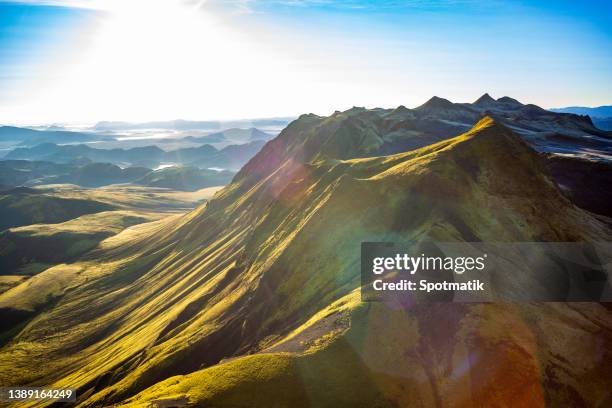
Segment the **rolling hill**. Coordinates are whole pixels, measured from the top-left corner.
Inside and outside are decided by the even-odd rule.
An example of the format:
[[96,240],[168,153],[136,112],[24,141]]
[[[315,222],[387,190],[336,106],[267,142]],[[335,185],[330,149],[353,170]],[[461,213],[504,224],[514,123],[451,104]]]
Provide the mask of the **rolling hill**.
[[22,186],[32,180],[62,175],[67,173],[75,168],[71,165],[48,162],[23,160],[5,160],[0,162],[0,185],[8,187],[13,187]]
[[0,232],[0,275],[32,275],[53,265],[70,261],[85,253],[96,246],[102,240],[118,233],[122,230],[130,226],[160,218],[156,213],[141,213],[126,211],[107,211],[94,214],[84,215],[62,223],[52,224],[36,224],[10,229]]
[[127,183],[132,182],[150,173],[151,169],[140,167],[129,167],[124,169],[109,163],[92,163],[76,168],[64,176],[51,179],[44,180],[45,184],[57,184],[70,183],[85,187],[96,187],[120,183]]
[[42,191],[26,188],[16,188],[0,192],[0,231],[11,227],[45,223],[60,223],[87,214],[113,210],[115,206],[94,200],[63,198],[48,194]]
[[419,241],[427,239],[446,241],[610,241],[612,234],[608,222],[572,204],[549,177],[542,157],[510,128],[487,115],[464,134],[411,150],[375,156],[389,141],[379,131],[406,121],[413,112],[354,109],[327,117],[303,115],[271,141],[210,202],[181,217],[136,226],[102,242],[86,259],[46,270],[35,277],[42,283],[63,276],[54,287],[52,301],[45,303],[38,286],[17,285],[0,296],[0,307],[12,320],[12,327],[4,327],[10,338],[0,350],[0,381],[4,384],[39,384],[77,387],[81,407],[118,404],[130,406],[177,405],[251,407],[289,406],[300,407],[443,405],[522,406],[591,406],[611,403],[612,316],[601,304],[418,304],[405,307],[359,302],[359,250],[361,241]]

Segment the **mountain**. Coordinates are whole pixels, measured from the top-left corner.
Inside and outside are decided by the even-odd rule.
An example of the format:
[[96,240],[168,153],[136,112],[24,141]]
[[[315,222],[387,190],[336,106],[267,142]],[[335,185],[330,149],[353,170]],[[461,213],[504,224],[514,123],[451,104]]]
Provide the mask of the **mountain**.
[[60,184],[67,183],[87,187],[97,187],[111,184],[131,182],[142,177],[152,171],[148,168],[136,167],[131,167],[124,169],[110,163],[90,163],[82,165],[56,163],[41,161],[17,160],[0,161],[0,184],[13,187],[25,185],[30,186],[44,184]]
[[69,145],[43,144],[28,148],[18,148],[9,152],[4,159],[11,160],[30,160],[47,161],[61,163],[73,163],[82,161],[83,159],[101,163],[110,163],[122,165],[130,165],[136,167],[154,167],[167,162],[204,168],[211,167],[218,167],[228,169],[238,169],[260,149],[265,142],[260,139],[252,142],[239,145],[229,145],[219,150],[208,144],[193,148],[184,148],[166,152],[156,146],[137,147],[128,149],[98,149],[83,145]]
[[[427,118],[436,119],[441,119],[449,121],[457,121],[467,123],[473,123],[479,119],[481,115],[477,110],[470,106],[453,103],[446,99],[434,96],[424,104],[416,108],[415,111],[419,113],[421,119]],[[476,103],[476,104],[484,98],[481,97]]]
[[225,130],[221,132],[215,133],[208,136],[219,137],[221,136],[225,139],[234,143],[239,144],[251,142],[259,140],[267,141],[273,138],[273,136],[256,128],[251,127],[247,129],[233,128]]
[[[211,145],[207,144],[197,147],[183,148],[172,151],[166,152],[163,158],[164,161],[174,163],[179,163],[186,164],[198,161],[208,165],[211,161],[215,163],[219,160],[219,150]],[[214,164],[209,165],[214,167]]]
[[10,126],[0,126],[0,141],[6,142],[9,141],[18,143],[24,146],[32,146],[44,143],[72,143],[87,142],[101,140],[115,140],[109,136],[104,136],[92,133],[86,133],[66,131],[46,131],[29,129]]
[[227,146],[219,151],[221,159],[216,167],[226,168],[230,170],[238,170],[252,158],[256,154],[260,151],[265,144],[265,141],[261,140],[257,140],[243,144],[231,145]]
[[494,99],[487,93],[485,93],[474,102],[473,105],[480,107],[485,108],[485,109],[490,107],[495,108],[498,103],[495,99]]
[[565,113],[569,113],[581,115],[588,115],[592,120],[595,125],[599,128],[603,130],[612,131],[612,106],[588,107],[572,106],[574,107],[558,108],[553,108],[549,110],[553,112]]
[[593,120],[594,124],[599,128],[603,130],[610,131],[612,131],[612,117],[608,117],[604,118],[595,117]]
[[81,261],[48,269],[34,277],[41,283],[62,275],[63,280],[55,285],[18,285],[0,295],[4,331],[11,339],[0,348],[0,380],[3,384],[73,386],[84,408],[122,404],[129,406],[231,406],[236,407],[441,406],[445,403],[467,406],[579,406],[608,405],[611,385],[612,315],[599,303],[514,303],[390,305],[360,302],[360,244],[364,241],[419,242],[423,240],[520,242],[531,241],[609,241],[612,237],[608,222],[574,205],[548,176],[542,156],[514,131],[490,116],[482,117],[469,132],[416,149],[383,156],[371,156],[388,142],[381,131],[409,119],[407,112],[356,108],[327,117],[305,114],[268,142],[208,204],[182,216],[120,233]]
[[219,150],[210,145],[204,145],[194,148],[184,148],[166,152],[164,159],[165,162],[177,163],[185,165],[203,168],[216,167],[232,170],[237,170],[259,151],[265,142],[258,140],[252,142],[236,145],[229,145]]
[[183,139],[196,143],[216,143],[227,142],[241,144],[259,140],[267,141],[273,138],[273,135],[272,135],[252,127],[247,129],[237,128],[233,128],[199,137],[189,136]]
[[612,105],[608,106],[590,107],[573,106],[562,108],[552,108],[548,110],[559,113],[570,113],[580,115],[587,115],[593,118],[597,117],[602,118],[608,118],[612,117]]
[[112,184],[133,182],[151,172],[151,169],[140,167],[131,167],[123,169],[115,165],[108,163],[92,163],[74,169],[66,175],[49,178],[41,180],[44,184],[74,184],[85,187],[98,187]]
[[225,185],[230,182],[235,173],[228,171],[220,171],[204,169],[200,169],[193,167],[171,167],[154,171],[134,181],[134,183],[146,186],[167,188],[175,190],[188,191],[195,191],[207,187]]
[[226,143],[227,141],[222,132],[218,133],[214,133],[203,136],[186,136],[181,140],[187,141],[193,143],[202,143],[206,144],[217,143]]

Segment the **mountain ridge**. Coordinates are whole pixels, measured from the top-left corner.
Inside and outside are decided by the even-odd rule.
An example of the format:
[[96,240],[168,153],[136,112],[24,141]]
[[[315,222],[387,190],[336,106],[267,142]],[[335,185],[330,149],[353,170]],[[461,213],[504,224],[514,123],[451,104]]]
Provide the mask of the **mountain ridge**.
[[[601,220],[571,204],[548,177],[538,155],[518,134],[487,116],[465,134],[407,152],[380,157],[360,157],[370,146],[370,132],[381,117],[376,111],[353,110],[338,117],[301,116],[247,163],[236,177],[207,204],[171,222],[160,222],[125,231],[76,265],[88,279],[76,277],[57,305],[40,315],[0,351],[0,362],[13,355],[12,366],[0,365],[2,383],[40,383],[77,386],[84,406],[97,406],[123,402],[145,404],[161,398],[177,398],[176,389],[187,379],[179,376],[160,384],[172,375],[189,375],[190,385],[180,389],[189,403],[214,405],[229,401],[238,406],[270,406],[270,384],[291,384],[290,391],[277,398],[308,407],[295,381],[301,369],[319,373],[319,381],[304,376],[318,402],[326,406],[339,406],[353,398],[346,384],[359,385],[355,394],[365,401],[383,401],[391,406],[406,402],[406,386],[412,398],[430,402],[438,398],[465,401],[516,401],[515,389],[541,390],[542,382],[556,383],[558,367],[566,365],[554,354],[555,344],[545,333],[556,325],[578,331],[577,343],[586,346],[594,337],[584,326],[594,318],[612,324],[600,305],[583,305],[579,326],[569,326],[568,317],[575,313],[570,306],[506,305],[444,305],[434,308],[416,307],[414,311],[388,310],[381,305],[358,305],[354,292],[359,286],[359,249],[361,241],[418,241],[428,238],[446,241],[557,241],[610,240],[610,229]],[[464,362],[451,356],[470,352],[475,343],[484,363],[470,365],[469,372],[487,392],[483,395],[449,386],[453,374]],[[600,396],[589,392],[591,388],[604,389],[611,382],[601,362],[592,368],[602,376],[572,385],[572,397],[593,402]],[[264,353],[271,347],[282,347],[294,332],[308,345],[291,354]],[[54,353],[52,366],[26,370],[26,356],[15,351],[30,344],[28,360]],[[572,402],[563,390],[547,386],[547,401]],[[585,346],[579,354],[564,357],[572,364],[597,352]],[[262,389],[262,400],[242,391],[250,384]],[[257,371],[257,367],[269,367],[265,376],[243,377],[240,373]],[[44,327],[54,321],[58,337],[46,338]],[[331,367],[356,367],[356,372],[339,372]],[[317,335],[307,331],[306,324],[323,330]],[[487,378],[491,363],[501,371]],[[612,344],[611,335],[600,336],[605,345]],[[500,329],[496,313],[504,316],[504,327]],[[369,332],[385,334],[386,343]],[[343,123],[360,132],[343,131]],[[547,320],[537,320],[538,312],[547,314]],[[521,375],[510,375],[519,363]],[[427,372],[449,373],[428,378]],[[384,344],[393,344],[397,349],[388,352]],[[524,402],[541,395],[529,393]],[[225,374],[236,380],[224,383]]]

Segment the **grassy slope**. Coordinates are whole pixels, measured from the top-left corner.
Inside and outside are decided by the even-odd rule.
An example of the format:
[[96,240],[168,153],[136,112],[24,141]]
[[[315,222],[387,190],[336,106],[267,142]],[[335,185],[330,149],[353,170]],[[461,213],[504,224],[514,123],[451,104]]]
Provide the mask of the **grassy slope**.
[[14,194],[5,194],[0,196],[0,230],[12,227],[41,223],[54,223],[63,222],[80,216],[86,214],[90,214],[103,211],[108,211],[114,209],[113,205],[92,200],[67,198],[59,197],[49,194],[33,193],[18,193]]
[[285,353],[258,354],[237,359],[183,376],[172,377],[153,386],[125,402],[120,406],[145,407],[152,402],[162,403],[173,399],[204,407],[339,407],[456,406],[606,406],[610,401],[608,389],[611,370],[602,359],[600,345],[597,353],[585,352],[584,346],[610,340],[609,334],[588,330],[610,321],[609,312],[599,305],[575,304],[514,305],[510,304],[482,305],[435,304],[416,307],[407,311],[378,304],[369,304],[353,309],[351,329],[326,347],[305,354]]
[[46,185],[39,188],[40,191],[48,192],[60,198],[73,199],[85,199],[94,200],[115,206],[120,209],[133,210],[180,212],[191,209],[206,200],[212,198],[215,193],[222,188],[221,186],[204,188],[193,192],[179,192],[166,189],[149,187],[116,185],[93,189],[87,189],[72,185],[60,185]]
[[[16,327],[14,319],[23,319],[50,305],[69,288],[80,281],[80,275],[84,268],[74,261],[96,247],[105,239],[132,225],[155,220],[173,213],[181,213],[213,195],[221,187],[211,187],[188,193],[153,188],[114,186],[102,189],[84,189],[69,185],[46,186],[39,190],[53,199],[76,201],[91,201],[118,207],[122,210],[85,215],[59,224],[38,224],[10,229],[0,233],[0,283],[0,307],[5,315],[0,330]],[[102,242],[101,247],[108,247],[114,240]],[[139,236],[131,230],[122,236]],[[34,279],[27,279],[44,271],[43,275]],[[137,231],[147,230],[140,227]],[[94,261],[87,265],[95,265]]]
[[[203,201],[212,197],[221,187],[211,187],[192,192],[177,192],[164,189],[130,186],[113,186],[97,189],[86,189],[71,185],[48,185],[38,189],[23,189],[18,193],[4,196],[6,203],[19,204],[21,212],[29,217],[27,220],[16,218],[24,222],[44,220],[57,221],[57,212],[53,213],[53,205],[48,212],[46,205],[49,201],[61,204],[66,202],[77,203],[96,203],[101,206],[102,213],[86,215],[55,224],[36,224],[24,227],[14,228],[0,233],[0,294],[24,281],[29,276],[35,275],[59,263],[72,260],[96,246],[101,240],[115,234],[127,226],[161,217],[163,213],[181,213],[194,207]],[[62,208],[60,220],[72,217],[72,213]],[[118,208],[118,211],[103,211],[107,208]],[[10,219],[14,221],[13,212]]]
[[72,260],[93,248],[102,240],[116,234],[129,226],[158,219],[164,215],[160,213],[148,213],[128,211],[108,211],[100,213],[85,215],[63,223],[55,224],[36,224],[23,227],[13,228],[0,233],[0,269],[4,275],[32,274],[36,264],[43,265],[56,264]]
[[[12,308],[27,311],[33,311],[38,309],[47,302],[49,298],[55,298],[93,278],[98,278],[109,269],[98,263],[97,258],[99,252],[94,251],[91,255],[70,264],[59,264],[45,270],[24,283],[13,288],[5,293],[0,294],[0,308]],[[123,229],[117,225],[104,225],[105,219],[95,220],[104,224],[99,227],[108,230],[117,229],[119,233],[101,241],[98,245],[99,251],[110,251],[128,247],[134,240],[159,230],[160,226],[166,224],[174,222],[178,216],[174,215],[157,221],[137,225]],[[103,214],[103,218],[116,218],[123,223],[121,214]],[[73,227],[84,220],[78,219],[66,223],[69,227]],[[158,214],[152,214],[151,218],[156,218]],[[90,226],[95,231],[98,227]]]
[[[262,387],[261,406],[270,406],[274,384],[287,384],[289,401],[311,394],[332,405],[343,390],[356,388],[363,401],[384,400],[422,404],[459,395],[487,401],[499,394],[508,402],[521,388],[528,399],[548,383],[546,400],[598,402],[610,384],[601,353],[610,349],[610,317],[600,305],[568,306],[445,305],[432,312],[422,309],[387,320],[377,307],[353,314],[351,329],[342,337],[327,329],[304,332],[299,328],[334,302],[358,288],[359,242],[366,240],[409,240],[427,236],[442,240],[609,240],[609,231],[598,220],[571,205],[542,173],[536,155],[508,130],[486,119],[470,133],[417,151],[382,158],[338,160],[317,153],[315,163],[309,163],[308,139],[299,139],[300,133],[312,134],[313,126],[321,126],[320,118],[305,117],[264,148],[262,160],[253,159],[230,186],[218,193],[214,201],[181,218],[125,231],[102,246],[93,263],[82,262],[79,284],[66,290],[54,308],[36,317],[0,351],[0,381],[9,384],[51,384],[78,387],[84,405],[98,406],[123,400],[162,380],[212,366],[226,358],[270,349],[275,354],[239,359],[177,379],[177,388],[164,382],[140,396],[138,401],[185,393],[191,402],[222,404],[252,395],[252,387]],[[296,330],[304,335],[310,353],[303,356],[278,354],[286,340],[295,339]],[[581,377],[564,369],[587,362],[594,375]],[[524,361],[523,377],[517,378],[509,368]],[[268,364],[273,366],[259,378],[247,375]],[[231,376],[229,386],[214,380],[216,375]],[[331,323],[323,317],[310,322],[310,327]],[[573,339],[559,339],[555,333],[575,332]],[[333,130],[326,144],[337,152]],[[518,328],[509,332],[499,324],[511,322]],[[301,378],[301,367],[319,374]],[[590,346],[597,339],[604,344],[603,352]],[[560,358],[559,351],[576,350],[575,354]],[[33,361],[46,361],[43,367],[32,365]],[[457,376],[464,382],[451,388]],[[305,143],[291,144],[291,136]]]

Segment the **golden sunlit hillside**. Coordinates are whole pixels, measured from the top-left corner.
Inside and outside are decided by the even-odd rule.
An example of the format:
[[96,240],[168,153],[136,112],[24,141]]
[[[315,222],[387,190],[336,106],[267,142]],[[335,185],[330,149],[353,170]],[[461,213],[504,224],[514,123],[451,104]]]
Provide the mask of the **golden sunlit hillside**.
[[[608,311],[601,304],[461,304],[419,305],[398,311],[381,304],[360,304],[359,249],[361,241],[422,240],[429,238],[445,241],[609,241],[611,230],[602,219],[574,206],[548,177],[537,153],[513,132],[487,116],[465,134],[417,150],[373,158],[347,158],[337,146],[348,142],[342,128],[353,123],[350,117],[303,118],[293,123],[251,160],[232,182],[208,203],[187,214],[126,229],[77,262],[43,271],[35,279],[60,282],[54,302],[21,323],[1,349],[0,381],[9,384],[44,384],[77,388],[81,406],[168,404],[207,406],[402,406],[416,402],[426,405],[496,404],[542,406],[553,402],[562,405],[603,403],[610,387],[609,350],[612,323]],[[18,285],[4,295],[3,309],[20,317],[20,310],[32,310],[40,291]],[[323,147],[312,156],[309,146],[315,137]],[[63,285],[55,276],[70,277]]]

